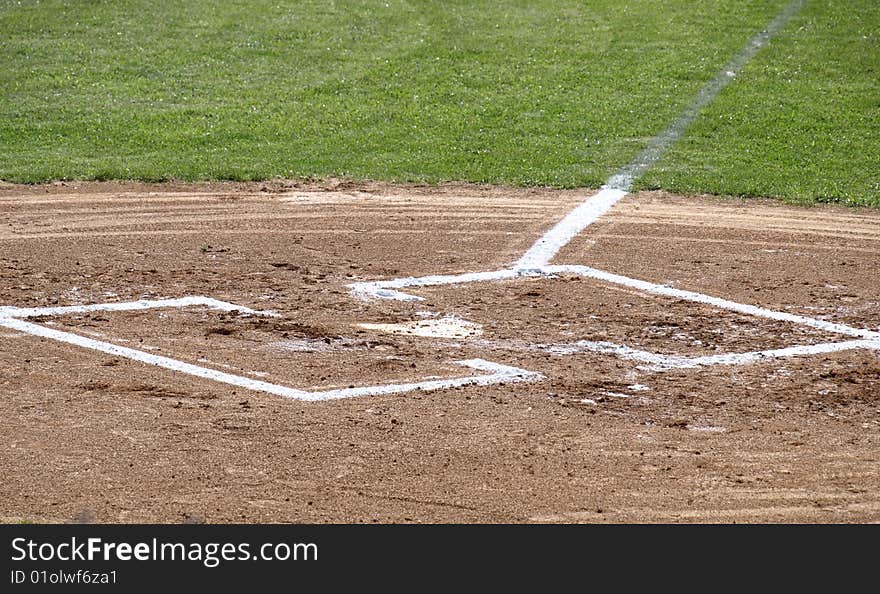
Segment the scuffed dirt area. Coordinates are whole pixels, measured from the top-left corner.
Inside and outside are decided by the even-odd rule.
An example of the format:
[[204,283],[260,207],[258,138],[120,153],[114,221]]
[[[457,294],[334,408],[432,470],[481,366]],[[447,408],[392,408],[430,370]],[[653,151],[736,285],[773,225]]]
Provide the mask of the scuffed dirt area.
[[[75,183],[0,187],[0,306],[46,307],[201,295],[280,315],[273,318],[219,312],[200,307],[72,314],[30,320],[45,326],[222,371],[307,391],[470,376],[456,361],[475,357],[542,373],[544,381],[307,403],[239,388],[0,328],[0,475],[1,521],[195,522],[880,522],[880,351],[856,350],[738,365],[661,371],[605,353],[548,351],[547,346],[602,340],[666,355],[697,356],[849,340],[843,336],[644,294],[584,278],[534,279],[415,289],[424,302],[357,301],[346,285],[360,281],[506,268],[584,196],[581,192],[457,185],[427,186],[278,181],[264,184],[171,184]],[[674,196],[657,192],[628,197],[559,253],[554,263],[583,265],[733,300],[875,330],[880,328],[880,212],[830,208],[803,209],[758,201]],[[481,333],[457,339],[394,334],[361,327],[447,317],[471,321]]]

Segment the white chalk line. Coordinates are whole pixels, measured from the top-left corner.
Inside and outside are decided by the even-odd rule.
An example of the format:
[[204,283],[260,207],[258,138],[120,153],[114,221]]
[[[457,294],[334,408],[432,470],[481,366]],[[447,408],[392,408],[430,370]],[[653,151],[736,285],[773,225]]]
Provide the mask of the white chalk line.
[[[805,316],[778,311],[649,282],[580,265],[552,265],[527,270],[507,269],[489,272],[405,278],[348,285],[359,297],[376,297],[392,299],[421,300],[421,297],[395,291],[385,292],[385,287],[404,288],[455,285],[530,277],[557,278],[565,273],[628,287],[644,293],[697,303],[750,316],[786,322],[832,333],[863,339],[854,341],[797,346],[738,354],[726,354],[690,359],[663,355],[608,342],[579,342],[580,346],[591,345],[593,351],[611,354],[626,359],[638,360],[662,368],[692,368],[716,365],[746,364],[766,359],[810,355],[855,349],[876,349],[880,336],[879,332]],[[564,354],[564,346],[555,354]]]
[[276,312],[261,310],[256,310],[211,298],[200,296],[188,296],[180,298],[151,300],[140,300],[129,302],[117,302],[70,306],[32,308],[0,307],[0,317],[8,317],[23,318],[47,316],[60,316],[72,314],[103,311],[112,312],[133,311],[160,308],[179,308],[195,306],[201,306],[228,312],[238,312],[244,314],[271,317],[281,317]]
[[690,104],[660,133],[651,139],[646,147],[633,159],[612,176],[606,183],[606,187],[623,189],[630,191],[634,182],[655,165],[669,148],[678,141],[703,108],[709,105],[717,96],[739,73],[745,66],[788,22],[803,6],[805,0],[793,0],[785,6],[767,26],[752,37],[713,78],[703,85]]
[[724,87],[728,85],[749,61],[802,7],[803,0],[793,0],[762,30],[755,34],[737,54],[710,80],[703,85],[689,105],[662,131],[652,138],[646,147],[629,162],[611,176],[599,192],[583,202],[546,233],[512,266],[516,269],[536,268],[549,264],[559,251],[588,226],[597,220],[630,192],[635,181],[650,169],[681,136],[703,108],[710,104]]
[[421,277],[406,277],[382,281],[372,281],[349,284],[348,286],[357,297],[364,298],[379,298],[406,301],[420,301],[425,299],[421,297],[394,290],[400,288],[467,284],[471,283],[513,279],[527,277],[541,276],[541,272],[530,270],[511,269],[483,272],[475,272],[452,275],[432,275]]
[[[696,292],[678,289],[671,287],[612,273],[581,265],[552,265],[535,268],[525,271],[510,269],[481,273],[470,273],[459,275],[415,277],[367,283],[372,288],[366,289],[360,284],[347,285],[359,296],[366,295],[393,299],[397,298],[381,294],[379,290],[387,286],[393,286],[397,288],[412,287],[425,287],[441,285],[456,285],[519,278],[525,276],[535,277],[556,278],[565,274],[586,277],[628,287],[644,293],[659,295],[676,299],[694,302],[748,315],[792,323],[839,334],[867,339],[880,339],[880,332],[854,327],[847,325],[736,302]],[[420,297],[399,293],[408,300],[423,299]],[[434,282],[440,278],[443,282]]]
[[142,363],[250,390],[264,392],[301,401],[323,401],[366,396],[375,396],[416,391],[429,391],[474,385],[485,385],[531,381],[544,378],[541,374],[480,359],[454,361],[458,365],[490,373],[486,375],[398,384],[390,384],[321,391],[306,391],[223,372],[174,359],[54,329],[21,318],[52,316],[98,311],[117,312],[160,308],[202,306],[229,312],[236,311],[252,315],[277,316],[274,312],[260,311],[201,296],[192,296],[184,298],[43,308],[30,308],[0,307],[0,326],[25,334],[57,341],[136,361]]
[[598,193],[592,196],[574,209],[539,239],[533,245],[513,266],[513,270],[526,270],[538,268],[548,264],[560,250],[586,228],[597,220],[615,205],[622,198],[628,194],[628,190],[613,188],[603,187]]
[[37,324],[14,318],[0,318],[0,326],[16,330],[30,335],[49,339],[85,348],[163,368],[243,388],[271,393],[288,398],[303,399],[307,396],[306,392],[289,388],[186,363],[181,361],[85,337],[72,333],[60,331]]
[[482,359],[477,358],[473,359],[455,361],[457,364],[483,371],[491,372],[491,375],[439,380],[432,380],[407,384],[394,384],[357,388],[352,388],[309,393],[309,400],[314,401],[356,397],[361,396],[374,396],[416,391],[428,391],[475,385],[482,386],[505,383],[515,383],[533,381],[544,379],[542,374],[510,366],[503,365]]
[[696,292],[684,290],[632,278],[580,265],[545,266],[539,270],[547,274],[563,274],[567,273],[590,278],[635,289],[644,293],[660,295],[673,298],[703,304],[756,317],[788,322],[833,333],[873,340],[880,339],[880,332],[859,328],[800,315],[777,311],[752,305],[744,304]]
[[826,354],[857,349],[880,350],[880,341],[874,340],[856,340],[842,342],[795,346],[776,349],[735,354],[723,354],[686,359],[683,366],[740,365],[758,362],[769,359],[795,357],[809,355]]
[[648,371],[666,371],[678,369],[689,369],[720,365],[747,365],[775,359],[840,352],[857,349],[880,350],[880,340],[856,340],[793,346],[781,348],[705,356],[689,357],[661,354],[606,341],[578,341],[570,343],[550,344],[525,344],[513,342],[482,339],[476,342],[484,347],[522,351],[542,352],[560,356],[567,356],[584,353],[594,353],[611,354],[619,358],[647,364],[639,368]]

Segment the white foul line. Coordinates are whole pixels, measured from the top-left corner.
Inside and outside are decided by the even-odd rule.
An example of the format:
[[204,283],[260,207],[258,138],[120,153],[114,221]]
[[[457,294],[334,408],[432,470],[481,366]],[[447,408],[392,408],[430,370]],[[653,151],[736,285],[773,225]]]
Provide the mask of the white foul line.
[[549,264],[559,251],[580,233],[606,213],[630,191],[634,181],[648,170],[682,134],[702,109],[711,102],[745,65],[802,6],[803,0],[792,0],[764,29],[753,36],[749,41],[716,75],[701,88],[692,102],[661,132],[649,141],[648,146],[634,158],[611,176],[600,191],[586,199],[543,235],[509,269],[453,275],[434,275],[418,278],[410,277],[384,281],[362,282],[349,285],[355,296],[384,298],[405,301],[417,301],[423,298],[394,290],[407,287],[448,285],[540,275],[539,269]]
[[514,265],[515,269],[535,268],[549,264],[556,254],[576,236],[600,217],[631,191],[634,182],[652,167],[681,136],[703,108],[713,101],[720,91],[730,83],[748,62],[802,7],[803,0],[793,0],[762,30],[755,34],[749,41],[719,72],[700,89],[690,104],[662,131],[651,139],[646,147],[628,163],[612,175],[598,193],[592,196],[572,211],[535,243]]

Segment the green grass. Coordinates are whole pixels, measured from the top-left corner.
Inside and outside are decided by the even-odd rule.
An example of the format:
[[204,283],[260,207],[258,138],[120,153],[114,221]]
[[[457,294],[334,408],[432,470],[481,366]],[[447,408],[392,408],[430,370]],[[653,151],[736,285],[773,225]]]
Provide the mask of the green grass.
[[[698,91],[789,0],[582,0],[412,1],[318,0],[13,1],[0,0],[0,179],[18,182],[76,179],[188,180],[345,177],[355,179],[437,182],[448,180],[565,187],[599,186],[673,119]],[[873,0],[812,2],[807,14],[723,95],[725,110],[700,118],[682,146],[645,184],[692,192],[757,193],[796,198],[811,196],[870,203],[876,196],[876,171],[854,167],[877,157],[877,74],[862,71],[877,64],[877,9]],[[787,131],[821,126],[844,128],[814,155],[809,167],[834,174],[813,182],[803,179],[802,143],[827,140],[810,134],[790,138]],[[857,5],[862,23],[849,25],[834,15]],[[790,70],[798,85],[796,98],[774,72]],[[781,143],[760,144],[765,130],[778,130]],[[809,104],[801,123],[799,113],[778,106]],[[774,167],[747,167],[769,161],[758,152],[768,151]],[[737,104],[737,92],[749,99],[750,110]],[[874,140],[872,147],[856,146],[856,139]],[[825,114],[830,122],[813,122],[813,114]],[[783,174],[802,185],[781,182]]]
[[429,182],[448,180],[576,187],[599,185],[674,117],[696,91],[783,3],[753,0],[529,1],[263,1],[0,1],[0,180],[31,182],[56,179],[247,179],[331,176]]
[[880,4],[875,0],[811,1],[780,35],[749,64],[733,84],[726,88],[697,120],[683,140],[641,180],[641,187],[662,188],[685,193],[705,192],[729,195],[781,197],[797,203],[836,202],[852,205],[880,206]]

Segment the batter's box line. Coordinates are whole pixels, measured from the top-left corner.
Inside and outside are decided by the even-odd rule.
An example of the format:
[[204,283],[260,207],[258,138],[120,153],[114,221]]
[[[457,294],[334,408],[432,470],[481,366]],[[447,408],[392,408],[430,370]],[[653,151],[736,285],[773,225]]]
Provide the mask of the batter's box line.
[[92,312],[114,312],[202,306],[217,310],[259,316],[280,317],[276,312],[256,310],[202,296],[191,296],[183,298],[39,308],[0,307],[0,326],[29,335],[73,345],[210,380],[251,390],[269,393],[295,400],[315,402],[357,397],[385,395],[419,391],[424,392],[473,385],[485,386],[494,384],[536,381],[545,378],[542,374],[481,359],[471,359],[455,361],[458,365],[488,373],[483,375],[446,379],[433,379],[410,383],[390,384],[311,392],[231,374],[166,357],[62,331],[29,321],[28,318],[56,316]]
[[785,358],[809,355],[826,354],[858,349],[880,350],[880,341],[860,340],[821,343],[735,353],[727,353],[704,356],[689,357],[677,355],[667,355],[634,348],[607,341],[590,341],[584,340],[567,343],[548,344],[544,343],[526,343],[511,341],[479,339],[471,342],[479,346],[495,349],[546,353],[557,356],[569,356],[586,353],[610,354],[622,359],[643,363],[636,368],[644,371],[659,372],[723,365],[744,365]]
[[626,359],[647,363],[656,370],[694,368],[721,365],[747,364],[769,359],[822,354],[854,349],[880,350],[880,332],[790,313],[777,311],[624,276],[581,265],[544,265],[526,269],[515,267],[501,270],[472,273],[412,277],[355,283],[348,285],[354,295],[361,298],[377,298],[407,301],[422,301],[422,297],[403,292],[399,289],[439,286],[454,286],[473,283],[498,281],[522,278],[557,278],[561,275],[580,276],[633,289],[638,292],[691,302],[755,317],[790,323],[859,339],[855,340],[807,345],[794,345],[772,350],[717,354],[712,356],[689,358],[663,355],[612,343],[581,341],[576,348],[560,349],[554,354],[571,354],[588,350],[610,354]]

